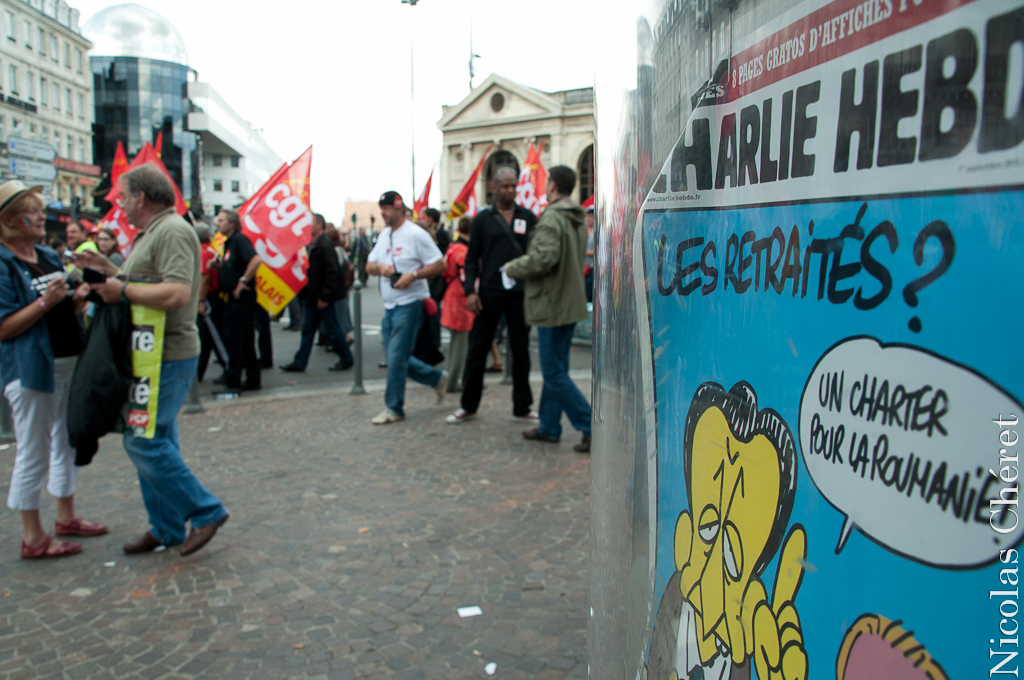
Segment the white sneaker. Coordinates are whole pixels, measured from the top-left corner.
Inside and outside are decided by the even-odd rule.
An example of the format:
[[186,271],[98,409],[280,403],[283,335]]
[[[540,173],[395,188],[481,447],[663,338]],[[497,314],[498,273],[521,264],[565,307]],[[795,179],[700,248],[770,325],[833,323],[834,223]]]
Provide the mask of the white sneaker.
[[397,422],[404,420],[404,416],[398,414],[386,408],[386,409],[372,419],[371,422],[376,425],[382,425]]
[[444,402],[447,392],[446,387],[449,373],[445,370],[442,371],[441,377],[435,386],[436,400],[436,404],[441,404]]
[[446,422],[449,424],[459,424],[475,417],[475,414],[468,412],[461,408],[460,408],[446,417]]
[[523,422],[530,422],[535,423],[539,422],[539,414],[535,411],[530,411],[526,414],[519,416],[513,415],[513,419]]

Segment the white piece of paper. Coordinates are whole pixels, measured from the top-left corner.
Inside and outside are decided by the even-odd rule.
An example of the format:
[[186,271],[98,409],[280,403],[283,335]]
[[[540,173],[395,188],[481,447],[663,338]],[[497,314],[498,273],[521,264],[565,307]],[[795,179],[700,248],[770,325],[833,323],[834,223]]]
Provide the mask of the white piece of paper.
[[496,671],[497,664],[494,662],[490,662],[485,665],[484,669],[488,676],[494,675]]
[[482,615],[482,609],[478,606],[469,606],[465,607],[461,607],[456,610],[459,616],[463,618]]
[[501,273],[503,287],[507,290],[510,290],[514,288],[516,284],[515,279],[510,277],[506,274],[504,266],[500,269]]

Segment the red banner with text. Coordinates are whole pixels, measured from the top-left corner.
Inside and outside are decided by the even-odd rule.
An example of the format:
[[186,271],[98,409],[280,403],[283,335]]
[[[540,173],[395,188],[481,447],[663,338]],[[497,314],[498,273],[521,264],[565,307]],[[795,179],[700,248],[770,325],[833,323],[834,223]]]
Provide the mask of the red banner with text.
[[310,210],[310,172],[312,151],[312,146],[292,163],[284,165],[238,210],[243,232],[252,242],[262,262],[256,274],[257,300],[271,315],[277,314],[305,286],[307,262],[305,246],[311,239],[312,214]]

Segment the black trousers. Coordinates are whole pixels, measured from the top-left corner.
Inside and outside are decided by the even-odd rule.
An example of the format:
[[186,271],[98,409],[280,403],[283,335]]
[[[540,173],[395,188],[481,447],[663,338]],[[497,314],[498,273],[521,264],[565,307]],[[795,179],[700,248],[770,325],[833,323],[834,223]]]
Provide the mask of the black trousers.
[[[215,351],[212,337],[202,316],[198,314],[197,325],[199,331],[201,348],[197,370],[197,380],[201,382],[205,374],[211,353]],[[225,304],[220,298],[218,293],[211,293],[206,300],[210,308],[210,316],[223,340],[223,320]]]
[[528,414],[533,401],[532,392],[529,385],[530,360],[529,353],[529,329],[524,320],[523,304],[524,296],[522,292],[512,291],[495,292],[485,291],[480,293],[483,310],[477,315],[469,337],[469,351],[466,362],[461,401],[462,408],[471,414],[477,411],[482,393],[486,360],[491,348],[500,319],[504,315],[507,324],[512,353],[513,401],[513,414],[519,416]]
[[264,367],[272,367],[273,363],[273,349],[269,314],[262,306],[257,303],[254,308],[254,323],[256,332],[258,336],[258,353],[259,363]]
[[225,387],[240,387],[243,368],[245,369],[247,385],[261,385],[261,371],[256,352],[254,321],[256,298],[255,291],[246,291],[238,300],[229,294],[229,300],[225,308],[224,319],[224,341],[229,357],[229,366],[225,374]]

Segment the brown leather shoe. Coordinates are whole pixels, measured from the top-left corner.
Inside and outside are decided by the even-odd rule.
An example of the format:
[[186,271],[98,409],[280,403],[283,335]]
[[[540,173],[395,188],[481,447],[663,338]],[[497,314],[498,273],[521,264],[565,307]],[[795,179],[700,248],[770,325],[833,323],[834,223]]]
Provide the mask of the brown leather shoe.
[[226,515],[224,518],[212,524],[197,528],[192,528],[184,543],[180,547],[179,551],[182,556],[186,556],[196,552],[205,546],[214,536],[219,528],[228,521],[230,515]]
[[151,552],[162,545],[148,530],[144,535],[132,541],[127,542],[123,546],[123,551],[128,554],[135,554]]
[[580,453],[590,453],[591,437],[584,435],[580,443],[573,446],[573,450]]

